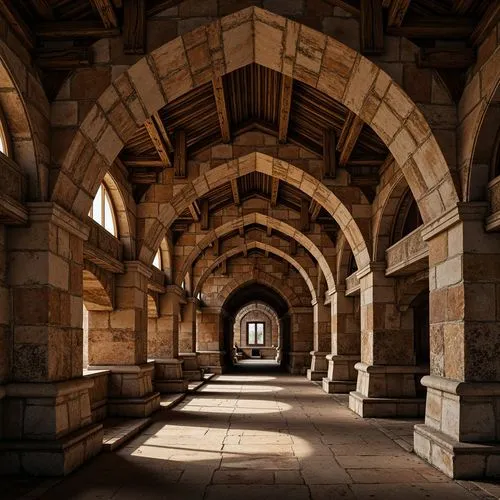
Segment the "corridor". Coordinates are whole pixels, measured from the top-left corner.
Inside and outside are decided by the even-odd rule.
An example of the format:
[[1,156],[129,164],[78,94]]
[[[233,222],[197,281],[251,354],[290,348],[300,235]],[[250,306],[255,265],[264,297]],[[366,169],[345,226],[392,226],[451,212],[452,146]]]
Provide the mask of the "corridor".
[[285,375],[276,371],[267,374],[240,371],[236,374],[217,376],[195,393],[191,394],[173,410],[157,412],[151,426],[115,453],[104,453],[65,479],[48,480],[34,492],[29,493],[22,498],[63,499],[180,499],[184,500],[259,499],[316,500],[341,498],[352,499],[434,499],[452,498],[456,500],[478,498],[470,491],[472,483],[456,483],[399,446],[380,429],[380,421],[362,420],[336,399],[302,377]]

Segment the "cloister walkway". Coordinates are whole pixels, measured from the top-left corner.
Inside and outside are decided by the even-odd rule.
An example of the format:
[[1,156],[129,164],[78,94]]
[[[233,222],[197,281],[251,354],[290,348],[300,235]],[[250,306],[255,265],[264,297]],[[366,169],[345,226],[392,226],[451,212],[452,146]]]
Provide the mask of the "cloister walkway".
[[173,410],[157,412],[152,426],[115,453],[104,453],[67,478],[52,481],[46,489],[38,488],[38,493],[27,494],[24,498],[61,499],[131,499],[175,499],[184,500],[259,499],[315,500],[326,499],[435,499],[452,498],[456,500],[491,497],[473,483],[452,481],[398,445],[372,421],[361,419],[349,410],[336,398],[326,394],[316,385],[301,377],[286,375],[273,370],[270,374],[238,373],[216,377],[198,391],[191,394]]

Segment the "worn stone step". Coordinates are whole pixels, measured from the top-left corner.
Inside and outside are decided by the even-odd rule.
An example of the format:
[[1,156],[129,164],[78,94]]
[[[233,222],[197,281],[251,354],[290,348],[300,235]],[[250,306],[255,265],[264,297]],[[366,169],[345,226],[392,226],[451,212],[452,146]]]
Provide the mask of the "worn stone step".
[[104,421],[103,451],[113,451],[131,439],[148,426],[149,426],[152,420],[149,416],[148,418],[129,419],[121,418],[109,418]]

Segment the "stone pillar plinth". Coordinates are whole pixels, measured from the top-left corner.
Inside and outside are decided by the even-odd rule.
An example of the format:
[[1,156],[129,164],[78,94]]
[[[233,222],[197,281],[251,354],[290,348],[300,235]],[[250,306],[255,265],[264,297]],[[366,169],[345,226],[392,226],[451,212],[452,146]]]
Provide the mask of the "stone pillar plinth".
[[290,373],[295,374],[306,375],[308,369],[311,365],[311,352],[314,348],[314,314],[313,307],[295,307],[290,309],[290,351],[288,354],[288,364],[287,368]]
[[155,389],[161,393],[178,393],[187,391],[188,387],[188,381],[183,378],[183,361],[178,359],[155,359],[155,378],[154,383]]
[[83,340],[82,322],[83,308],[82,298],[83,278],[83,245],[89,232],[85,224],[54,203],[30,203],[29,208],[29,226],[9,228],[6,240],[9,262],[8,282],[12,293],[12,367],[3,402],[4,441],[0,449],[0,473],[28,473],[42,475],[63,475],[69,473],[101,450],[103,433],[101,424],[92,424],[89,394],[92,382],[82,378]]
[[362,416],[377,417],[397,416],[406,417],[416,417],[422,414],[424,400],[416,397],[416,379],[415,374],[419,373],[419,368],[415,366],[413,327],[411,315],[402,315],[397,307],[395,282],[385,276],[385,263],[373,263],[358,272],[357,275],[360,280],[361,294],[361,362],[356,365],[358,372],[356,390],[349,394],[349,408]]
[[330,294],[331,298],[331,354],[327,355],[328,369],[327,374],[323,381],[323,390],[328,393],[348,393],[356,388],[357,372],[354,367],[360,359],[360,334],[359,303],[359,297],[346,297],[344,288],[337,287],[336,291]]
[[197,337],[197,350],[199,366],[209,373],[222,374],[225,370],[224,329],[224,319],[225,313],[222,307],[201,307],[197,312],[197,321],[196,325]]
[[148,416],[160,407],[159,392],[153,391],[152,380],[154,365],[147,362],[147,330],[148,314],[147,293],[148,281],[152,271],[140,261],[125,261],[125,274],[116,276],[116,308],[112,311],[89,311],[89,370],[110,370],[109,402],[108,400],[109,416],[140,417]]
[[199,366],[197,353],[179,353],[179,359],[183,361],[182,373],[185,380],[192,381],[200,381],[203,379],[201,370]]
[[91,366],[88,371],[99,370],[109,370],[108,403],[108,415],[137,418],[142,418],[150,415],[160,407],[160,397],[158,392],[153,389],[154,363],[144,363],[139,365],[105,366]]
[[307,371],[306,377],[310,380],[321,380],[326,376],[328,367],[326,357],[329,352],[331,341],[331,323],[330,304],[326,305],[319,301],[312,302],[313,310],[313,319],[314,323],[313,328],[313,351],[310,352],[311,356],[311,366]]
[[465,479],[498,476],[500,471],[500,310],[498,306],[500,295],[500,235],[484,233],[485,205],[479,203],[459,204],[454,209],[426,226],[422,233],[429,246],[430,328],[430,376],[424,377],[422,383],[427,389],[425,424],[415,426],[414,447],[416,453],[451,477]]

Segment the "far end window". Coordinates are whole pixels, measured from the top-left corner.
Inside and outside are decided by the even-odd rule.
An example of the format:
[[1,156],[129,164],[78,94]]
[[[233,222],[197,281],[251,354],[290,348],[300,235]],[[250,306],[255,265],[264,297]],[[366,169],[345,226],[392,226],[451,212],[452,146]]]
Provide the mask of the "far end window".
[[247,322],[247,345],[265,345],[265,326],[264,322]]

